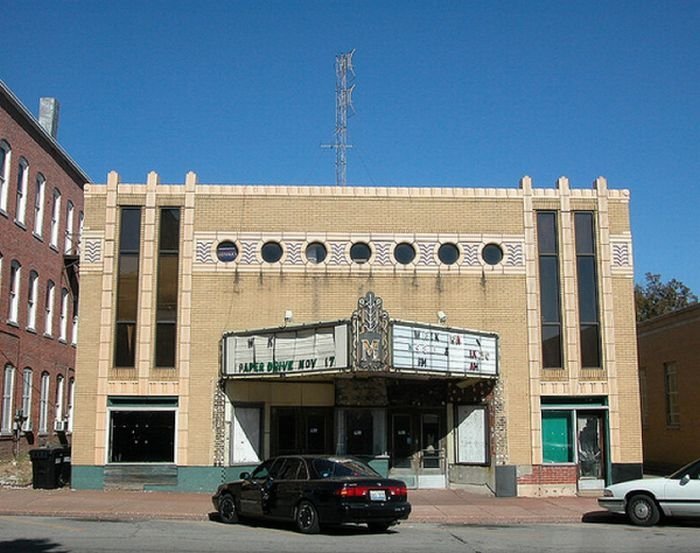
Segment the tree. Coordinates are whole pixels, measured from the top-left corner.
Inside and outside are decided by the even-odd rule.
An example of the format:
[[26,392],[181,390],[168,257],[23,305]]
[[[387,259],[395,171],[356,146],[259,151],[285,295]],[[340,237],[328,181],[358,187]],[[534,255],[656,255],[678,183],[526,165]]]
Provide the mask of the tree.
[[684,308],[697,302],[698,298],[686,285],[676,279],[672,279],[666,283],[662,282],[659,274],[646,273],[645,277],[646,281],[645,285],[635,284],[635,301],[637,321],[640,322]]

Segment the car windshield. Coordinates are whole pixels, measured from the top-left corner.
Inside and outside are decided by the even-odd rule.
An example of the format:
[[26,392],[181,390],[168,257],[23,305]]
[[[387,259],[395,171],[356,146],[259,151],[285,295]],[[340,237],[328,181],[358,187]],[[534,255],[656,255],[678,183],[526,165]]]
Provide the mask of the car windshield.
[[696,460],[683,467],[670,475],[668,478],[673,479],[681,479],[685,474],[689,475],[691,479],[695,479],[699,478],[700,474],[700,460]]
[[377,472],[367,465],[358,460],[349,458],[340,458],[332,459],[313,459],[313,467],[319,478],[363,476],[376,478],[381,476]]

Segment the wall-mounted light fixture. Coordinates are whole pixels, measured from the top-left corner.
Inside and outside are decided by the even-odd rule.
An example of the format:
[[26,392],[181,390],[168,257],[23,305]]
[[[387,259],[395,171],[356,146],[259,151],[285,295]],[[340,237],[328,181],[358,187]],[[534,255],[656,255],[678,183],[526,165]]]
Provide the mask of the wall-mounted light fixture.
[[285,324],[289,324],[293,319],[293,314],[292,310],[286,310],[284,314],[284,320]]
[[447,314],[443,311],[441,310],[437,312],[437,318],[439,322],[439,323],[444,324],[447,322]]

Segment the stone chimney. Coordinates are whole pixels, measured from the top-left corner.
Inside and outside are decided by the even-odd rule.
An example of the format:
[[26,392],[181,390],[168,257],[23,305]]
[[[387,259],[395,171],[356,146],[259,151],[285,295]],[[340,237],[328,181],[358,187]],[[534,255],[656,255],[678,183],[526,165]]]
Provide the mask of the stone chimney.
[[50,136],[55,139],[57,138],[59,119],[59,110],[60,106],[57,99],[49,97],[40,98],[39,117],[39,123]]

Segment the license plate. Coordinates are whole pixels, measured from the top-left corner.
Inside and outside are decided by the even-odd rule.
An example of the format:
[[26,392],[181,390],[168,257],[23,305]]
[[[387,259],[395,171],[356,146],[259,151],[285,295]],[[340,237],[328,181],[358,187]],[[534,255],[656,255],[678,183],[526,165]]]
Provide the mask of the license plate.
[[370,500],[373,501],[385,501],[386,499],[386,495],[384,490],[370,490],[369,492]]

